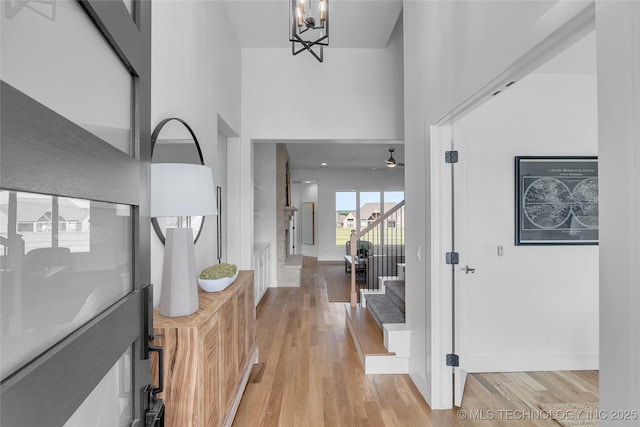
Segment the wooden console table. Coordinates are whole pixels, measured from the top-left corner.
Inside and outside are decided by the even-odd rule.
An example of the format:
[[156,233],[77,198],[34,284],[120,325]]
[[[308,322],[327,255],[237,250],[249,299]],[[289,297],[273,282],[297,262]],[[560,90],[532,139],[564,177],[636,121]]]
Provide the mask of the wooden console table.
[[[153,341],[164,348],[164,392],[158,396],[166,401],[165,423],[166,427],[231,426],[253,364],[257,362],[257,350],[255,339],[254,271],[240,271],[236,281],[225,290],[211,293],[199,291],[199,308],[193,315],[173,318],[164,317],[154,310],[154,334],[164,336]],[[153,361],[153,376],[157,385],[157,361]]]

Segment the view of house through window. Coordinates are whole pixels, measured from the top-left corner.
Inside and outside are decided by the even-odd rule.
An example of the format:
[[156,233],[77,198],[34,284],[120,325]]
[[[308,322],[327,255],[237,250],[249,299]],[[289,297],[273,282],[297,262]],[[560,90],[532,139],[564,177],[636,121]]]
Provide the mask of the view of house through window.
[[[364,192],[350,191],[336,191],[336,246],[343,246],[350,237],[351,229],[359,232],[375,221],[382,215],[387,212],[404,199],[404,191],[381,192],[371,191]],[[404,219],[403,215],[391,215],[384,223],[384,238],[387,243],[404,243]]]
[[380,205],[381,199],[381,192],[360,192],[359,216],[360,231],[374,222],[381,214],[381,209]]
[[[89,252],[91,211],[89,201],[46,195],[19,192],[14,194],[16,207],[16,231],[21,234],[27,252],[33,249],[47,247],[67,247],[72,252]],[[3,190],[0,194],[0,221],[3,237],[8,238],[4,230],[8,230],[8,221],[10,205],[10,192]]]
[[356,216],[357,208],[357,192],[353,191],[347,191],[343,192],[336,192],[336,245],[344,245],[350,238],[351,230],[356,230],[357,220]]
[[2,355],[0,359],[0,376],[4,378],[27,363],[111,304],[132,290],[133,262],[132,216],[131,206],[80,199],[6,190],[0,190],[0,281],[2,285],[0,336]]

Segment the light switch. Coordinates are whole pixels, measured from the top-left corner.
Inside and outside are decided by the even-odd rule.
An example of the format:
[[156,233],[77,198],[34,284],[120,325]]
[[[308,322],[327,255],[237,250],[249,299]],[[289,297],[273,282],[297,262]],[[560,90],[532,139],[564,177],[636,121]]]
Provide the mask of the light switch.
[[499,256],[503,256],[504,254],[504,249],[503,245],[498,245],[497,248],[497,255]]

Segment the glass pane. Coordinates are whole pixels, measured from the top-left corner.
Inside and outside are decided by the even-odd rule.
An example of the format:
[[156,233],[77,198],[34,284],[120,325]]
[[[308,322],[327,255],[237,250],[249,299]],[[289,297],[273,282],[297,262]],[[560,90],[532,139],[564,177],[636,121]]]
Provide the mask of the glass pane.
[[0,76],[3,80],[46,106],[91,132],[128,154],[132,153],[131,133],[132,123],[132,78],[129,72],[108,43],[92,23],[76,0],[58,0],[54,1],[21,1],[3,2],[2,8]]
[[0,304],[1,332],[0,371],[2,378],[32,359],[114,302],[132,290],[132,218],[130,206],[2,190],[0,196],[0,248],[1,300]]
[[[392,245],[394,244],[403,245],[405,236],[404,223],[404,215],[405,209],[401,207],[399,210],[389,216],[384,222],[384,236],[386,244]],[[391,210],[400,202],[404,200],[404,191],[396,191],[394,192],[384,192],[384,211],[385,213]]]
[[[372,224],[382,215],[381,208],[381,192],[360,192],[360,203],[358,217],[359,232],[361,233],[365,228]],[[379,227],[375,227],[362,237],[364,240],[377,247],[385,242],[381,242],[381,231]],[[368,252],[363,252],[366,257]],[[358,248],[362,250],[366,248]]]
[[360,192],[360,204],[359,221],[360,229],[363,229],[376,220],[381,214],[381,197],[380,192]]
[[404,200],[404,191],[388,191],[384,193],[384,212],[386,212],[395,206],[395,205]]
[[356,191],[351,191],[349,192],[336,192],[336,245],[339,246],[344,245],[350,238],[351,231],[356,229]]
[[130,347],[110,370],[66,423],[64,427],[85,427],[89,426],[98,427],[127,427],[131,425],[132,419],[132,351]]

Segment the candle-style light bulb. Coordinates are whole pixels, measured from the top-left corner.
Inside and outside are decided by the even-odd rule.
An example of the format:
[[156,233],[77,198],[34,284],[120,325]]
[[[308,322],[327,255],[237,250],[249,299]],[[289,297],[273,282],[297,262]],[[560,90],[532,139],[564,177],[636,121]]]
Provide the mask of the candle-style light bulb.
[[298,9],[301,11],[302,17],[305,13],[305,1],[303,0],[299,0],[297,1],[298,5]]
[[296,9],[297,27],[298,25],[299,29],[302,27],[303,23],[303,13],[300,8],[300,6],[299,5]]
[[327,5],[326,1],[322,0],[319,3],[320,19],[321,23],[325,24],[324,23],[326,19],[326,13]]

